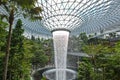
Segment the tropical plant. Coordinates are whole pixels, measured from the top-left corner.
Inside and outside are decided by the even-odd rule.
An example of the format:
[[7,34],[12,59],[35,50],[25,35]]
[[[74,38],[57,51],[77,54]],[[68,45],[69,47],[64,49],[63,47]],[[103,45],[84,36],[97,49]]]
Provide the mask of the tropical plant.
[[7,76],[7,69],[9,58],[9,54],[10,54],[9,50],[10,50],[11,39],[12,29],[14,18],[14,14],[19,12],[21,8],[23,10],[25,11],[21,11],[20,13],[21,15],[21,12],[22,12],[25,17],[26,15],[26,14],[30,16],[31,18],[35,18],[34,17],[38,19],[40,19],[42,18],[35,15],[37,14],[38,15],[40,11],[41,13],[41,8],[37,7],[35,7],[35,2],[38,0],[23,0],[25,1],[19,0],[1,0],[3,1],[0,0],[0,5],[4,5],[6,9],[7,12],[8,10],[9,16],[10,17],[7,17],[9,24],[9,29],[7,43],[6,55],[5,60],[5,66],[3,80],[6,80]]
[[79,62],[78,73],[78,80],[93,80],[92,77],[93,71],[92,66],[89,62],[85,61],[81,61],[83,62]]
[[[3,21],[3,20],[0,15],[0,73],[3,73],[3,64],[4,66],[3,62],[5,54],[5,46],[7,33],[6,29],[7,27],[6,28],[7,24],[7,23]],[[2,75],[4,74],[0,74],[0,80],[2,80]]]
[[[93,71],[92,75],[93,73],[92,80],[100,80],[98,79],[103,80],[119,80],[119,76],[118,76],[120,73],[119,74],[120,70],[120,63],[119,65],[120,59],[120,52],[119,47],[120,49],[120,44],[119,40],[118,42],[111,42],[115,44],[113,45],[109,44],[112,43],[104,39],[102,40],[103,39],[98,40],[100,39],[96,39],[94,40],[97,40],[97,42],[93,41],[94,39],[91,40],[89,40],[88,44],[83,46],[82,49],[82,50],[90,56],[88,59],[90,59],[89,64],[93,65],[92,66],[92,68],[94,72]],[[83,62],[85,62],[84,60]],[[81,75],[80,73],[79,75]]]
[[24,45],[23,47],[24,43],[24,38],[23,34],[24,30],[22,28],[22,21],[20,20],[18,20],[16,25],[14,29],[13,30],[11,42],[11,46],[10,53],[11,53],[9,57],[10,59],[9,58],[9,63],[8,68],[9,66],[8,71],[8,78],[11,80],[17,80],[15,79],[23,80],[21,79],[25,77],[22,77],[26,75],[24,73],[25,69],[27,69],[26,66],[23,66],[28,64],[24,64],[27,62],[24,62],[25,53],[24,50]]
[[7,28],[7,23],[3,21],[1,17],[0,18],[0,52],[3,45],[4,46],[5,45],[7,32],[5,29]]

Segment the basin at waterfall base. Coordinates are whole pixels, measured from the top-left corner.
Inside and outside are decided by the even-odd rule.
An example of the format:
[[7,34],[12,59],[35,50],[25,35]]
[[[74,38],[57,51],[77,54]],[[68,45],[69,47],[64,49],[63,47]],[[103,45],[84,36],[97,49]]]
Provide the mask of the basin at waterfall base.
[[[65,80],[75,80],[77,76],[77,74],[76,71],[73,70],[72,69],[50,69],[50,70],[47,70],[43,73],[43,76],[45,76],[48,80],[62,80],[63,78],[61,77],[59,79],[56,79],[56,73],[58,72],[58,73],[63,73],[64,75],[66,75],[66,79]],[[57,74],[60,75],[60,74]],[[65,74],[64,73],[65,73]]]
[[[55,80],[56,76],[55,78],[56,74],[56,69],[53,67],[48,67],[50,68],[46,68],[40,69],[34,72],[32,75],[33,80],[41,80],[41,79],[44,75],[47,79],[48,80]],[[70,68],[66,69],[66,77],[67,79],[65,80],[77,80],[77,75],[76,68]],[[69,79],[68,77],[69,75]]]

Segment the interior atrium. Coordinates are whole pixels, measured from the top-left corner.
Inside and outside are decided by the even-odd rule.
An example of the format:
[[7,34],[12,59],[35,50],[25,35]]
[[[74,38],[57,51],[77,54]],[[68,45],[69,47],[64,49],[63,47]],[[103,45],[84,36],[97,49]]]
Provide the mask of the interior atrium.
[[25,1],[17,0],[0,0],[0,80],[120,80],[119,76],[120,72],[120,49],[119,51],[120,45],[120,0],[23,0]]

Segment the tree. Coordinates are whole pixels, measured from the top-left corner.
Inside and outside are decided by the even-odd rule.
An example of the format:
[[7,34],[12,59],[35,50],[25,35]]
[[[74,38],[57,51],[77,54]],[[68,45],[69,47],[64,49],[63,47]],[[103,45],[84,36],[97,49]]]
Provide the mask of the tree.
[[6,54],[5,61],[5,65],[4,69],[5,67],[4,71],[3,80],[6,80],[7,74],[7,70],[9,58],[10,51],[9,53],[11,41],[12,27],[14,19],[14,14],[19,12],[20,8],[25,10],[22,12],[24,12],[23,15],[27,16],[25,14],[31,15],[30,16],[33,20],[34,17],[38,19],[40,19],[42,18],[34,15],[39,14],[40,11],[41,13],[41,8],[37,7],[35,7],[35,2],[38,0],[4,0],[2,1],[0,0],[0,5],[4,5],[6,9],[9,13],[9,17],[7,18],[9,23],[9,29],[7,43]]
[[[4,56],[5,52],[5,48],[4,50],[5,46],[6,40],[7,31],[5,30],[7,25],[7,23],[3,21],[3,20],[0,15],[0,73],[3,73],[3,66],[2,68],[3,64],[4,57],[5,55]],[[0,80],[2,80],[2,75],[4,74],[0,74]]]
[[32,66],[33,64],[33,69],[38,69],[36,68],[44,67],[48,62],[50,59],[48,58],[52,56],[49,56],[53,53],[52,52],[50,48],[51,47],[50,42],[52,40],[48,40],[40,39],[42,40],[38,39],[34,39],[36,38],[32,39],[34,38],[31,39],[33,42],[32,46],[33,45],[31,49],[31,50],[34,55],[31,60]]
[[0,18],[0,50],[1,52],[1,48],[5,45],[5,41],[7,32],[5,29],[6,29],[7,23],[5,21],[4,23],[1,17]]
[[41,49],[42,50],[35,50],[34,55],[34,56],[31,61],[32,64],[34,69],[41,68],[39,67],[44,67],[48,61],[48,56],[44,54],[46,53]]
[[88,41],[90,42],[86,45],[82,47],[83,51],[87,53],[89,53],[87,54],[91,56],[92,57],[88,57],[92,60],[88,63],[92,63],[90,64],[94,66],[92,66],[94,70],[93,79],[91,80],[100,80],[98,79],[103,80],[119,80],[120,68],[120,63],[119,65],[120,59],[120,42],[118,41],[119,42],[114,42],[115,45],[110,45],[110,44],[107,40],[103,39],[102,41],[102,39],[98,39],[96,43],[95,41],[97,40],[95,39],[93,39]]
[[9,64],[10,62],[8,71],[9,73],[8,78],[11,80],[19,79],[20,80],[23,75],[22,75],[24,71],[23,72],[23,67],[21,66],[23,66],[22,62],[23,64],[22,60],[23,61],[25,56],[24,55],[24,47],[23,46],[24,42],[24,38],[23,34],[24,30],[22,28],[22,24],[21,20],[18,20],[16,25],[14,29],[13,30],[11,42],[11,47],[10,51],[11,55],[10,54],[10,59]]
[[[113,72],[112,75],[113,80],[120,80],[119,76],[120,72],[120,48],[119,50],[120,46],[120,41],[118,41],[117,43],[116,41],[114,48],[115,50],[113,54],[110,58],[112,61],[108,63],[112,65],[109,65],[113,67],[111,68]],[[113,76],[114,76],[114,77],[113,78]]]
[[93,80],[92,77],[92,75],[93,71],[92,66],[89,62],[85,61],[83,61],[79,63],[78,72],[78,80]]
[[86,34],[87,33],[81,33],[79,36],[79,38],[84,42],[82,43],[87,44],[88,42],[88,38]]

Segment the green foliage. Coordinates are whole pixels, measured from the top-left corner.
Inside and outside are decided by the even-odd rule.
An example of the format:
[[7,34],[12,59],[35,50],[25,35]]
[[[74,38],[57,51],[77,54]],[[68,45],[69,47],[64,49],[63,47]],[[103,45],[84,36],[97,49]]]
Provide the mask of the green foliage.
[[[17,13],[18,14],[19,13],[24,15],[22,16],[27,15],[29,15],[29,18],[33,18],[32,19],[36,17],[36,15],[40,12],[42,11],[38,11],[38,8],[36,12],[39,12],[37,14],[35,13],[31,13],[30,11],[34,9],[36,9],[35,6],[35,4],[36,0],[1,0],[3,1],[0,0],[0,5],[3,5],[6,10],[7,12],[8,10],[9,16],[10,17],[6,16],[7,21],[8,19],[9,25],[9,29],[8,34],[7,45],[6,49],[7,47],[6,52],[5,59],[4,68],[5,66],[4,71],[3,80],[6,80],[7,76],[6,78],[7,75],[8,65],[10,50],[8,49],[10,49],[11,39],[12,28],[14,19],[14,14]],[[41,15],[40,18],[41,20]],[[37,18],[38,20],[38,17]]]
[[81,62],[79,63],[78,72],[78,80],[92,80],[92,75],[93,71],[92,67],[89,62]]
[[31,60],[31,62],[33,66],[34,69],[36,69],[40,67],[43,67],[50,62],[52,54],[53,50],[52,52],[51,40],[37,39],[33,38],[35,37],[33,36],[31,37],[32,41],[31,40],[32,44],[31,42],[32,45],[31,48],[32,46],[31,50],[33,54],[34,52],[34,55]]
[[0,80],[2,80],[3,73],[2,75],[3,71],[3,66],[4,62],[3,64],[4,57],[4,54],[6,54],[2,51],[0,51]]
[[43,50],[39,50],[34,52],[34,56],[31,61],[33,63],[31,64],[37,67],[35,68],[40,67],[44,67],[48,61],[48,56],[46,56],[44,51]]
[[0,18],[0,48],[5,45],[6,38],[7,32],[5,29],[6,29],[7,23],[3,21],[1,17]]
[[[120,72],[120,48],[119,50],[120,46],[120,41],[116,42],[113,43],[115,43],[114,47],[113,44],[111,47],[110,42],[108,44],[108,41],[104,40],[105,41],[101,41],[98,43],[96,44],[93,40],[92,42],[88,44],[83,46],[82,49],[85,53],[86,53],[91,57],[87,58],[91,61],[88,61],[89,65],[92,66],[93,72],[89,73],[92,75],[92,80],[120,80],[119,76]],[[79,73],[78,76],[83,75],[81,77],[85,78],[84,75],[81,74],[83,73]],[[86,70],[85,67],[84,67],[80,65],[79,67],[83,67],[85,70],[82,70],[85,72]],[[91,78],[90,78],[86,80],[91,80]],[[81,68],[78,69],[80,70],[83,68],[79,69]],[[85,63],[85,61],[82,62]]]
[[40,80],[47,80],[46,77],[44,77]]
[[82,43],[87,44],[88,42],[88,38],[86,34],[87,33],[81,33],[79,36],[79,38],[84,42]]
[[92,56],[97,55],[100,51],[101,50],[105,47],[104,46],[100,44],[95,45],[93,44],[89,44],[91,45],[86,45],[83,47],[82,48],[83,51],[88,54]]
[[18,20],[18,21],[15,28],[13,30],[11,44],[11,48],[10,53],[11,53],[10,55],[8,75],[9,80],[11,79],[12,80],[30,80],[30,73],[31,69],[36,69],[42,67],[44,67],[48,62],[50,57],[48,56],[51,56],[46,53],[50,52],[48,53],[50,54],[52,53],[51,44],[50,46],[51,41],[50,40],[36,39],[32,40],[24,38],[24,36],[22,35],[24,31],[22,28],[22,24],[21,20]]
[[2,80],[3,73],[2,75],[3,71],[3,67],[4,63],[3,62],[4,58],[5,54],[4,56],[5,52],[3,51],[5,51],[4,47],[5,48],[6,39],[7,31],[5,30],[7,25],[7,23],[2,20],[1,15],[0,17],[0,80]]
[[27,61],[25,62],[24,58],[25,60],[25,54],[23,44],[24,46],[24,38],[23,34],[24,30],[22,28],[22,24],[21,20],[18,20],[16,25],[14,29],[13,30],[11,42],[10,56],[9,63],[8,68],[9,66],[8,73],[8,78],[14,80],[21,80],[25,78],[22,76],[25,76],[29,74],[29,70],[30,70],[28,65],[29,65]]
[[35,0],[23,0],[25,1],[21,0],[11,0],[8,2],[14,2],[15,3],[16,1],[17,5],[23,6],[21,7],[26,8],[27,8],[35,6],[35,4],[33,4],[37,1]]
[[[23,16],[31,18],[33,20],[37,19],[41,20],[42,17],[37,15],[42,11],[40,7],[36,7],[35,4],[35,2],[38,0],[2,0],[1,2],[0,0],[0,5],[3,5],[6,10],[6,12],[7,10],[10,16],[9,17],[4,15],[3,15],[2,19],[4,17],[6,17],[6,21],[7,19],[9,23],[9,32],[8,36],[6,53],[6,57],[5,61],[2,61],[4,60],[0,59],[2,62],[5,62],[5,66],[4,73],[5,73],[3,77],[5,78],[4,80],[6,80],[6,76],[6,74],[8,77],[8,79],[13,80],[19,80],[23,79],[26,80],[30,80],[29,77],[30,67],[31,67],[30,63],[31,57],[34,55],[32,54],[28,54],[30,53],[28,52],[33,53],[27,49],[31,49],[31,47],[28,47],[25,45],[27,40],[24,41],[24,37],[20,34],[23,34],[24,30],[22,29],[20,29],[22,25],[20,20],[18,20],[18,22],[17,29],[14,29],[13,32],[12,37],[12,41],[11,48],[9,44],[11,43],[11,39],[12,27],[14,19],[14,15],[15,13],[20,14],[21,14],[22,12]],[[1,51],[3,50],[3,46],[5,46],[6,39],[7,38],[3,37],[7,35],[4,33],[8,31],[2,29],[4,29],[3,27],[5,26],[2,26],[7,24],[3,24],[5,23],[0,21],[0,53],[4,53],[6,52],[4,51],[5,52]],[[7,68],[6,69],[7,65],[9,67],[8,72],[8,76],[7,74]],[[10,54],[11,52],[10,56],[9,55],[9,50],[10,48]],[[9,60],[9,57],[11,57],[10,58],[10,62]],[[9,62],[9,63],[8,64],[8,60]],[[2,67],[1,70],[3,69]],[[28,43],[27,45],[29,45]],[[1,74],[0,77],[1,78]],[[1,80],[3,79],[0,79]]]

